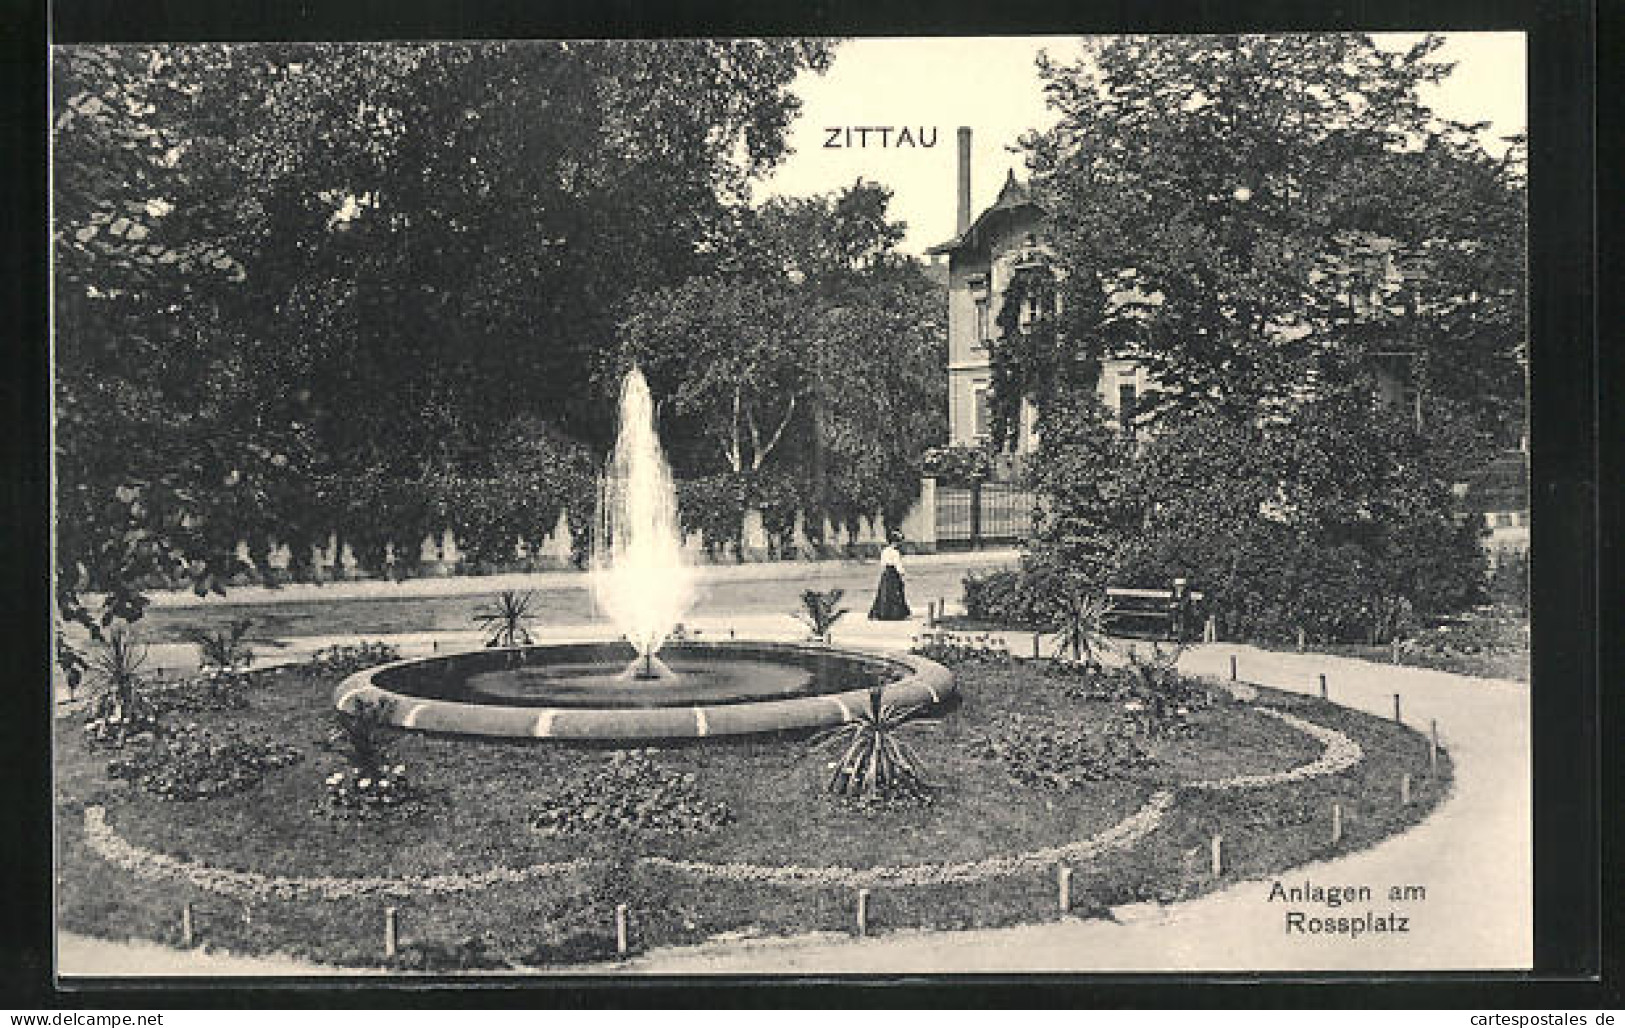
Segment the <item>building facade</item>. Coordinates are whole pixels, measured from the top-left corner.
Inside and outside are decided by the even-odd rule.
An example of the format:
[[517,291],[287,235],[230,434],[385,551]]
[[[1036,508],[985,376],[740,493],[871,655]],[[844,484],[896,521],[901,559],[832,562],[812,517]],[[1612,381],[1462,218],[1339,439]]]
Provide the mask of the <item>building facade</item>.
[[[1045,237],[1044,214],[1027,187],[1010,172],[993,204],[972,217],[970,198],[970,129],[959,129],[958,233],[954,239],[929,249],[931,256],[948,258],[948,349],[949,443],[955,446],[985,446],[990,436],[991,348],[1000,332],[997,323],[1007,289],[1018,271],[1033,266],[1049,266],[1053,257]],[[1133,432],[1136,404],[1149,385],[1143,370],[1130,360],[1104,360],[1098,390],[1114,421],[1125,430]],[[1024,401],[1020,420],[998,463],[999,477],[1009,477],[1037,444],[1035,411]]]

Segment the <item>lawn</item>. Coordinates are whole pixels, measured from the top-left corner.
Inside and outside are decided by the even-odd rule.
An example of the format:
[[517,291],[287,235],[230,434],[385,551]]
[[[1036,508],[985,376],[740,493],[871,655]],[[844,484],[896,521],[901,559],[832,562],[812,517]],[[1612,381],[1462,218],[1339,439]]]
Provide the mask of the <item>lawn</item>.
[[[658,769],[689,776],[705,802],[725,804],[733,821],[692,836],[547,836],[531,828],[531,815],[566,783],[603,772],[611,754],[606,748],[402,734],[393,753],[428,790],[413,814],[377,820],[341,820],[323,814],[323,780],[344,762],[325,748],[332,680],[291,668],[257,673],[247,709],[171,717],[291,742],[305,757],[244,793],[190,802],[166,802],[106,775],[107,756],[88,750],[73,718],[58,719],[57,778],[61,928],[98,936],[178,941],[181,904],[193,903],[198,939],[241,953],[278,951],[344,965],[381,965],[384,905],[399,909],[402,949],[394,964],[405,967],[528,966],[612,956],[614,906],[630,907],[634,948],[701,941],[724,932],[783,933],[851,929],[854,891],[841,885],[789,887],[698,878],[634,860],[648,854],[705,862],[850,868],[969,861],[1060,845],[1098,833],[1137,811],[1160,788],[1203,780],[1286,770],[1317,758],[1320,743],[1227,697],[1190,714],[1190,737],[1146,741],[1152,764],[1065,790],[1019,781],[987,744],[1003,730],[1096,729],[1118,714],[1117,703],[1082,696],[1025,661],[1012,666],[964,665],[956,671],[962,699],[913,736],[936,791],[931,805],[886,811],[855,809],[820,793],[830,757],[801,735],[664,746],[649,756]],[[1215,794],[1180,790],[1166,822],[1131,849],[1099,858],[1078,874],[1074,912],[1091,913],[1129,900],[1189,896],[1221,885],[1206,865],[1206,840],[1216,831],[1226,837],[1227,878],[1274,871],[1329,854],[1329,804],[1342,803],[1347,847],[1365,846],[1421,818],[1448,790],[1449,759],[1431,776],[1425,740],[1408,729],[1314,700],[1263,691],[1257,703],[1283,708],[1356,739],[1367,759],[1339,775],[1276,787]],[[468,873],[589,857],[586,872],[458,895],[242,903],[178,881],[146,881],[107,863],[85,845],[82,812],[90,804],[105,806],[107,821],[127,841],[174,857],[273,875],[400,876]],[[1054,916],[1054,869],[968,883],[876,888],[870,908],[872,930],[1010,924]],[[1395,803],[1400,773],[1416,780],[1412,805]]]

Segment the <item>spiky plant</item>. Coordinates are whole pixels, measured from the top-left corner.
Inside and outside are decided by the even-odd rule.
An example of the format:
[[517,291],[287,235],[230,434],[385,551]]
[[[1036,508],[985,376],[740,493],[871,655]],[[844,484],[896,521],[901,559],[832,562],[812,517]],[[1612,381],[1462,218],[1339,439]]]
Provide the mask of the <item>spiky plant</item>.
[[885,699],[884,688],[876,687],[868,690],[868,703],[853,719],[822,733],[814,739],[819,748],[840,749],[841,753],[827,787],[833,794],[859,798],[868,797],[889,798],[921,793],[926,787],[921,761],[905,735],[915,729],[938,724],[937,720],[918,717],[924,704],[904,706]]
[[385,697],[374,700],[359,698],[333,712],[333,723],[327,739],[327,748],[344,756],[352,767],[365,774],[376,774],[388,762],[397,733],[391,718],[394,707],[393,701]]
[[148,650],[131,631],[123,626],[115,626],[105,633],[91,662],[92,679],[101,687],[97,705],[101,714],[115,714],[125,718],[133,718],[146,707],[140,690],[144,679],[141,672],[146,662]]
[[802,610],[793,612],[793,616],[806,625],[814,639],[827,642],[834,625],[850,610],[839,607],[845,591],[838,588],[823,592],[811,589],[804,590],[801,595]]
[[243,642],[254,622],[249,618],[238,618],[216,628],[205,628],[195,627],[185,630],[183,636],[198,647],[200,656],[200,667],[226,670],[250,664],[254,658],[254,652]]
[[1079,591],[1069,594],[1055,627],[1058,634],[1055,657],[1058,661],[1069,656],[1074,661],[1094,666],[1100,663],[1099,654],[1109,647],[1104,626],[1105,604],[1100,596]]
[[532,612],[534,593],[505,590],[500,593],[492,606],[475,614],[474,619],[487,634],[485,646],[512,648],[529,645],[532,641],[527,625],[536,618]]

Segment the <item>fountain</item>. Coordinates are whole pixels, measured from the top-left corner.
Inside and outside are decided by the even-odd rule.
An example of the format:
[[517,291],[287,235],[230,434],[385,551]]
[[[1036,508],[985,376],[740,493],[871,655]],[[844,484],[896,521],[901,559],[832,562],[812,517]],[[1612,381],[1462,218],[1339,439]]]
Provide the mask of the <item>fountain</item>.
[[682,535],[678,517],[675,486],[656,431],[654,403],[642,372],[635,365],[624,378],[620,396],[617,440],[600,488],[598,525],[593,539],[592,584],[595,601],[638,654],[628,673],[639,679],[669,678],[671,673],[654,659],[673,628],[679,623],[693,601],[692,570],[682,561]]
[[401,727],[451,733],[511,737],[640,740],[744,734],[821,727],[849,721],[865,708],[870,688],[884,688],[889,698],[905,704],[938,704],[954,692],[952,677],[942,666],[912,655],[878,655],[816,645],[736,641],[669,640],[695,599],[694,571],[684,561],[674,482],[656,431],[653,400],[643,374],[634,367],[621,384],[617,440],[604,474],[592,550],[591,583],[596,605],[616,628],[616,641],[534,646],[404,660],[358,672],[335,687],[334,704],[346,710],[365,700],[384,700],[388,718]]

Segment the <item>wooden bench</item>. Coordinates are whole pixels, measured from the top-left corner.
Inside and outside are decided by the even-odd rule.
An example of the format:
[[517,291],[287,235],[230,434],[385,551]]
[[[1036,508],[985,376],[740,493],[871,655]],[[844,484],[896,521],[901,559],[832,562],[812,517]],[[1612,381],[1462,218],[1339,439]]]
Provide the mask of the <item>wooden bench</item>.
[[1118,587],[1108,587],[1105,591],[1106,604],[1101,616],[1102,627],[1108,634],[1170,640],[1188,636],[1199,628],[1196,608],[1204,594],[1193,590],[1184,590],[1182,604],[1180,593],[1174,589],[1153,589]]

